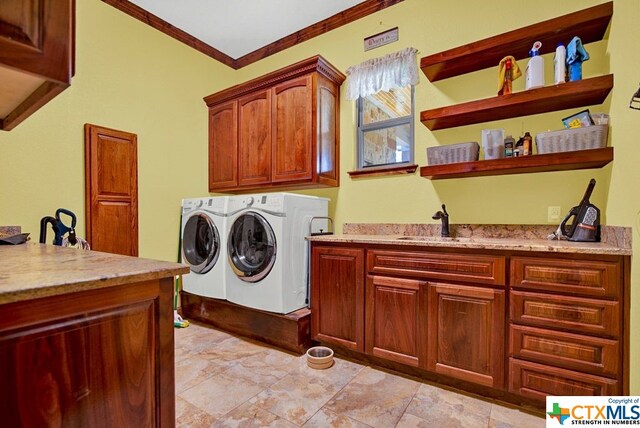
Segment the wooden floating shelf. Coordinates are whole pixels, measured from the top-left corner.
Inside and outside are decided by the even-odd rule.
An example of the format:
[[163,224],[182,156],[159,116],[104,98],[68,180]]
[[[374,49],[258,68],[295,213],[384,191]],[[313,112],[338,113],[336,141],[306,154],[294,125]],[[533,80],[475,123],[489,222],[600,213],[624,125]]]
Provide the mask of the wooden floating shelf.
[[597,6],[575,12],[485,39],[464,45],[422,58],[420,65],[423,72],[432,82],[491,67],[496,67],[503,56],[512,55],[518,60],[528,58],[528,53],[534,41],[538,40],[542,42],[543,53],[553,52],[558,43],[568,44],[573,37],[578,35],[584,44],[600,40],[604,37],[613,13],[613,2],[608,2]]
[[599,168],[603,167],[613,160],[613,147],[605,147],[605,148],[527,156],[490,160],[486,160],[420,167],[420,175],[431,180],[486,176],[543,172]]
[[423,111],[420,115],[421,122],[430,130],[444,129],[485,122],[585,106],[602,104],[613,87],[613,74],[595,77],[567,83],[539,88],[520,92]]
[[352,179],[356,178],[389,175],[408,174],[413,174],[417,170],[418,166],[417,164],[411,164],[407,165],[367,170],[363,170],[349,171],[348,173]]

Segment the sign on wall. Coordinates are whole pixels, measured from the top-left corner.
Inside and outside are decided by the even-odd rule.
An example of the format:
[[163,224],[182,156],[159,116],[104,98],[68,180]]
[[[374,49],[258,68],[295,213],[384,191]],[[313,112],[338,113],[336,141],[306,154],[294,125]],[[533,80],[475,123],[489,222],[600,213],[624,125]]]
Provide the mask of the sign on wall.
[[364,41],[364,52],[399,40],[399,31],[398,27],[396,27],[391,29],[365,38]]

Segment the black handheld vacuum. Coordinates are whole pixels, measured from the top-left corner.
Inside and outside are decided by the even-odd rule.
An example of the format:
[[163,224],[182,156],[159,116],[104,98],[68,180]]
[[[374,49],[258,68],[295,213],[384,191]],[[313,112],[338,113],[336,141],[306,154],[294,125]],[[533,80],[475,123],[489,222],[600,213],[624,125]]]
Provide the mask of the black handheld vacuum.
[[[581,242],[601,242],[600,210],[596,206],[590,203],[589,199],[592,193],[596,183],[595,179],[591,179],[583,198],[579,205],[572,208],[559,226],[556,234],[560,234],[565,237],[570,241]],[[572,223],[567,227],[567,223],[573,218]]]

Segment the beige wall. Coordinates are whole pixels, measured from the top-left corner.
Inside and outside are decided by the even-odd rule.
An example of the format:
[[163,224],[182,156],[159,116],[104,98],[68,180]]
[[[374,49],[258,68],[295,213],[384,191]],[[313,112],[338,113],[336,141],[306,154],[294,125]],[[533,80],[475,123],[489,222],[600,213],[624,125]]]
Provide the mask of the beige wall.
[[[439,1],[409,0],[287,50],[236,72],[140,23],[97,0],[78,1],[77,71],[71,87],[10,133],[0,133],[0,224],[20,224],[37,238],[38,219],[62,206],[83,214],[83,124],[88,122],[138,133],[139,152],[140,220],[140,256],[173,260],[177,254],[179,199],[207,193],[206,111],[201,97],[319,53],[340,69],[413,45],[423,56],[600,3],[596,0],[539,0],[534,3],[522,0],[493,0],[490,5],[468,0]],[[305,193],[329,197],[338,228],[345,222],[429,222],[441,203],[446,203],[453,223],[547,223],[547,206],[560,205],[563,213],[579,201],[591,176],[598,181],[592,201],[601,208],[605,224],[634,227],[634,239],[639,242],[640,180],[640,151],[637,140],[640,129],[640,112],[629,110],[627,102],[639,83],[640,57],[636,54],[640,35],[637,26],[640,4],[637,0],[614,0],[614,18],[606,40],[586,46],[593,59],[584,64],[584,77],[615,73],[615,88],[604,105],[589,108],[611,113],[611,143],[615,148],[615,161],[604,169],[436,181],[432,182],[415,175],[351,180],[346,172],[355,167],[355,103],[343,100],[341,104],[341,188],[309,191]],[[416,162],[426,165],[426,147],[465,141],[479,141],[481,128],[501,127],[514,136],[559,128],[560,119],[575,109],[433,132],[420,125],[416,114]],[[416,111],[491,96],[496,93],[496,70],[488,69],[431,84],[423,74],[415,92]],[[363,38],[395,26],[400,27],[400,41],[368,52],[362,52]],[[640,342],[632,335],[632,394],[640,395]],[[633,332],[640,330],[640,299],[633,298],[631,322]],[[632,269],[632,294],[640,294],[640,268],[635,264]],[[552,54],[545,55],[548,84],[552,79]],[[523,90],[524,78],[514,81],[514,91]],[[543,46],[543,51],[550,52],[555,47]]]
[[19,224],[34,240],[38,239],[39,219],[61,207],[74,211],[79,217],[78,235],[84,236],[84,123],[90,123],[135,133],[138,137],[139,185],[139,232],[141,256],[176,261],[178,250],[180,203],[182,197],[205,195],[207,191],[207,112],[203,96],[233,84],[233,70],[145,25],[98,0],[77,1],[77,29],[76,74],[70,87],[10,132],[0,132],[0,224]]
[[[638,87],[640,64],[637,47],[640,42],[640,33],[635,22],[640,14],[640,1],[615,0],[612,24],[606,39],[586,46],[592,58],[583,65],[584,77],[614,73],[614,89],[603,106],[588,106],[592,112],[609,112],[611,116],[610,144],[615,146],[615,161],[604,169],[433,181],[414,175],[351,180],[346,172],[356,166],[355,103],[342,99],[341,106],[341,183],[340,189],[308,192],[331,197],[333,214],[338,225],[348,222],[434,222],[430,218],[442,202],[446,204],[453,223],[512,223],[547,224],[547,206],[561,206],[562,215],[579,202],[590,178],[598,180],[591,201],[601,208],[604,224],[634,227],[633,238],[639,243],[640,181],[640,112],[628,108],[629,99]],[[243,81],[314,54],[319,53],[344,72],[351,65],[411,46],[418,48],[420,57],[598,4],[604,1],[571,1],[539,0],[534,3],[522,0],[493,0],[489,8],[486,3],[460,0],[448,1],[405,0],[401,3],[240,70],[238,80]],[[480,130],[487,128],[505,128],[507,134],[520,135],[562,128],[560,120],[577,109],[431,132],[421,124],[416,113],[416,162],[421,165],[426,165],[426,147],[468,141],[480,141]],[[422,73],[415,91],[416,112],[445,105],[493,96],[496,92],[497,69],[489,69],[432,83]],[[632,394],[640,394],[640,342],[633,333],[640,330],[640,299],[633,298],[631,315],[632,359]],[[395,26],[399,26],[400,38],[398,42],[363,53],[363,38]],[[636,263],[632,267],[632,295],[640,294],[640,269]],[[553,81],[553,53],[545,55],[546,84]],[[514,82],[514,91],[524,90],[524,76]],[[553,52],[555,47],[543,46],[543,52]],[[524,70],[527,60],[520,60],[519,65]]]

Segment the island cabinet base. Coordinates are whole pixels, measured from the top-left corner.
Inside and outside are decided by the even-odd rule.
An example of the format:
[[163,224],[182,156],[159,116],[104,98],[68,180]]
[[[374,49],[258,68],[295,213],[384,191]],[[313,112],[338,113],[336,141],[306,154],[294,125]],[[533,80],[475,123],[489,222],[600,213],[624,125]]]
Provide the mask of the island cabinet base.
[[2,384],[0,407],[4,426],[112,427],[116,426],[169,427],[175,424],[174,349],[172,301],[173,279],[170,277],[10,303],[0,306],[0,377]]

